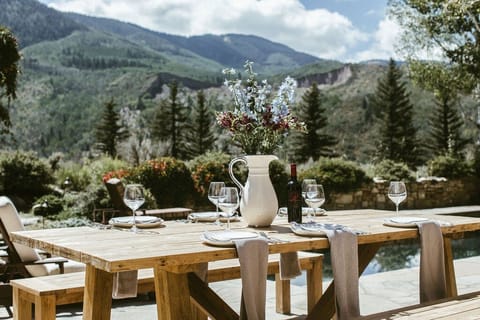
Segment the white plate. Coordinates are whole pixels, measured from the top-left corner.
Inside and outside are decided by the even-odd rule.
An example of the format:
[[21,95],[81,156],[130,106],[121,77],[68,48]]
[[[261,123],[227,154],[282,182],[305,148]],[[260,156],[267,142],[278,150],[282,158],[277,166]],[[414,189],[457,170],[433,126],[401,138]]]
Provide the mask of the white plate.
[[230,246],[234,245],[234,240],[247,239],[252,239],[260,237],[257,233],[245,231],[230,231],[226,230],[224,231],[206,232],[201,236],[202,241],[208,244],[216,246]]
[[[283,216],[287,216],[287,207],[280,207],[278,211],[278,215]],[[318,208],[316,209],[315,210],[315,215],[318,216],[325,215],[327,211],[321,208]],[[307,216],[309,210],[312,214],[312,211],[313,209],[308,207],[302,207],[302,214],[303,216]]]
[[395,217],[387,218],[385,219],[383,224],[388,226],[397,227],[417,227],[417,223],[425,222],[430,220],[428,218],[420,217],[398,216],[400,217]]
[[[195,222],[215,222],[218,218],[218,216],[216,212],[212,211],[213,212],[197,212],[189,214],[188,219]],[[234,217],[230,217],[230,222],[240,221],[238,216],[232,216]],[[220,221],[222,222],[226,222],[228,218],[220,216]]]
[[[136,216],[135,219],[137,227],[142,228],[151,228],[160,226],[164,222],[162,218],[147,216]],[[123,217],[114,217],[109,220],[109,224],[118,227],[123,227],[128,228],[133,226],[133,216],[125,216]]]
[[326,231],[330,230],[343,229],[345,228],[345,226],[337,224],[321,223],[311,222],[299,224],[299,223],[292,222],[290,225],[293,232],[298,235],[307,236],[326,236]]

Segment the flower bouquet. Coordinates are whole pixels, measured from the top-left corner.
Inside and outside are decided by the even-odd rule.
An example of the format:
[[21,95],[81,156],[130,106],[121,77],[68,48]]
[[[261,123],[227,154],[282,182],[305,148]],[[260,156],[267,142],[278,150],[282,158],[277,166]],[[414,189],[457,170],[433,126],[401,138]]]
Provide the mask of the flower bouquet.
[[220,126],[228,130],[232,136],[232,140],[238,144],[246,154],[272,154],[290,129],[306,131],[305,124],[292,115],[289,107],[294,101],[294,93],[296,86],[296,81],[290,77],[285,78],[276,93],[272,93],[272,87],[265,79],[261,83],[257,83],[256,74],[253,70],[253,62],[248,61],[243,65],[248,76],[244,87],[241,80],[232,78],[237,74],[235,69],[224,69],[223,73],[227,75],[225,84],[232,93],[235,106],[234,110],[217,113],[217,121]]

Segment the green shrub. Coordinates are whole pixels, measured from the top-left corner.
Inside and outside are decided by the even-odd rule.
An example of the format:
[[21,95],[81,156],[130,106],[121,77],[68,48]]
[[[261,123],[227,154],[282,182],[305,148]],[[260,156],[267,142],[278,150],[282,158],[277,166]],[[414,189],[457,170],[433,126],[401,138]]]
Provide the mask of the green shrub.
[[438,156],[428,162],[428,168],[430,176],[436,176],[443,177],[451,179],[460,178],[467,176],[473,175],[473,169],[465,160],[457,158],[450,156]]
[[480,146],[476,144],[474,152],[473,165],[472,163],[473,170],[476,176],[479,177],[480,177]]
[[39,215],[45,217],[51,217],[56,216],[63,211],[64,205],[64,198],[60,197],[53,194],[49,194],[41,197],[35,201],[35,207],[36,207],[33,211],[34,215]]
[[279,206],[287,206],[287,184],[290,177],[290,173],[286,171],[286,164],[279,160],[275,160],[270,163],[269,168],[269,175],[277,196],[279,204]]
[[[71,181],[71,186],[65,194],[63,198],[65,202],[64,205],[64,210],[59,216],[66,218],[69,217],[85,217],[92,218],[93,211],[97,208],[112,208],[110,198],[106,189],[103,179],[110,175],[116,176],[118,172],[123,173],[122,177],[127,174],[129,165],[123,161],[106,157],[103,157],[95,160],[84,160],[81,165],[69,163],[63,163],[56,173],[57,180],[60,185],[64,182],[67,176]],[[148,204],[154,203],[153,196],[150,196],[144,207]]]
[[318,183],[323,185],[326,193],[335,192],[344,192],[353,190],[359,187],[367,179],[364,171],[354,163],[340,159],[332,159],[322,158],[313,164],[309,169],[299,172],[299,179],[300,183],[304,178],[315,178]]
[[30,205],[37,198],[50,192],[49,184],[54,183],[54,177],[48,165],[37,157],[34,153],[30,152],[15,151],[13,152],[4,152],[0,153],[0,192],[5,195],[15,199],[19,198],[24,200],[26,205]]
[[202,207],[210,204],[208,200],[208,192],[209,186],[212,181],[222,181],[229,185],[233,185],[228,172],[228,168],[231,157],[225,153],[215,152],[211,152],[197,157],[188,162],[188,167],[191,173],[195,194],[194,193],[195,205],[198,207]]
[[406,164],[387,159],[382,161],[375,165],[374,170],[375,177],[379,177],[385,180],[390,181],[405,181],[405,182],[415,180],[409,168]]
[[190,201],[192,201],[193,189],[193,181],[190,172],[183,161],[168,157],[164,157],[158,159],[146,161],[130,171],[129,179],[134,182],[140,183],[151,191],[159,208],[175,206],[188,206]]
[[[61,186],[62,189],[69,191],[78,191],[85,190],[92,181],[92,174],[88,171],[86,166],[76,163],[67,163],[58,168],[55,174],[57,185]],[[68,177],[69,183],[68,187],[64,184]]]

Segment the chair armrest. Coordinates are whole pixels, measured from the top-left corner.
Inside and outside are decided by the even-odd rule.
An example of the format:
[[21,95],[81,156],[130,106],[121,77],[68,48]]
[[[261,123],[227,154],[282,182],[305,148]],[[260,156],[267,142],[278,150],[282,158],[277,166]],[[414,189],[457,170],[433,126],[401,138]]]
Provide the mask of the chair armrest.
[[46,264],[54,263],[58,265],[60,270],[59,274],[60,273],[63,274],[64,272],[64,264],[69,260],[62,257],[49,257],[51,258],[47,258],[31,262],[28,262],[24,264],[27,265]]
[[35,249],[35,250],[40,256],[44,258],[48,258],[52,257],[51,253],[44,251],[40,249]]

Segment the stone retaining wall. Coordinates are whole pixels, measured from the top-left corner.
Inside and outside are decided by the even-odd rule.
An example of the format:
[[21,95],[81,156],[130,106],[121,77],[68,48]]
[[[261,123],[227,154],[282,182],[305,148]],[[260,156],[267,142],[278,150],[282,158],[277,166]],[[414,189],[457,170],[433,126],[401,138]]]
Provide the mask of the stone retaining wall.
[[[420,209],[440,207],[480,204],[480,180],[476,178],[467,178],[459,180],[438,181],[432,180],[417,182],[406,183],[407,191],[407,200],[400,204],[400,209]],[[346,193],[327,193],[327,201],[324,206],[327,210],[356,209],[382,209],[393,210],[395,207],[392,201],[388,198],[387,194],[389,182],[373,183],[364,184],[360,189]]]

